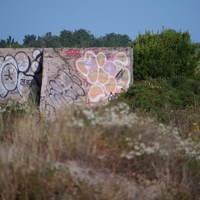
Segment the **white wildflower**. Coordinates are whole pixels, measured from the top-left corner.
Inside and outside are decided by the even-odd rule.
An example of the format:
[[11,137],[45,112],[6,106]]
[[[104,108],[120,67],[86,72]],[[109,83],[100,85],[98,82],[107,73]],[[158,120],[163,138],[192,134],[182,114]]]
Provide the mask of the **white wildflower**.
[[84,115],[90,120],[94,119],[95,117],[95,115],[93,111],[92,112],[92,108],[91,110],[86,109],[88,110],[84,109],[83,112]]
[[129,147],[133,147],[134,146],[134,142],[129,141],[128,144]]
[[156,142],[154,142],[154,148],[157,152],[158,151],[160,147],[160,143]]
[[136,157],[137,156],[139,156],[143,155],[143,152],[135,152]]
[[151,147],[146,147],[145,149],[145,153],[150,154],[151,154],[155,153],[155,149]]
[[133,155],[129,154],[128,153],[125,157],[129,160],[133,159]]
[[126,137],[125,140],[127,142],[131,141],[132,140],[128,137]]

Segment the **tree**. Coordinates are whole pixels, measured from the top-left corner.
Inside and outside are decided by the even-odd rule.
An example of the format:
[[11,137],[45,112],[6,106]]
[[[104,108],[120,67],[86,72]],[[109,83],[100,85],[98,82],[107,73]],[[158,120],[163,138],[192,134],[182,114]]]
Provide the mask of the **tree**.
[[23,40],[23,45],[25,45],[27,47],[37,47],[37,42],[36,38],[38,38],[33,34],[31,35],[25,35],[24,39]]
[[73,32],[71,31],[65,30],[64,28],[64,30],[60,32],[60,38],[59,36],[61,46],[64,47],[72,47],[73,45]]
[[56,36],[53,36],[52,40],[52,44],[54,48],[57,48],[62,47],[60,40],[60,37],[55,35]]
[[6,39],[8,40],[1,40],[0,43],[0,48],[20,48],[24,46],[21,45],[10,36]]
[[7,47],[6,42],[6,40],[2,40],[1,38],[0,44],[0,48],[6,48]]
[[44,36],[41,37],[38,37],[38,40],[36,41],[37,47],[42,48],[50,48],[54,47],[52,48],[57,48],[61,47],[60,40],[61,39],[57,36],[53,36],[51,32],[46,33]]
[[196,43],[196,52],[199,53],[200,53],[200,43]]
[[132,46],[134,50],[134,73],[135,79],[141,80],[150,78],[154,78],[163,77],[167,78],[173,75],[179,75],[189,77],[193,77],[195,73],[195,70],[197,66],[197,62],[199,55],[196,54],[196,45],[191,42],[190,36],[189,32],[180,32],[182,31],[177,32],[171,29],[163,29],[155,34],[153,32],[147,31],[143,34],[139,34],[133,42]]
[[75,30],[75,32],[73,34],[73,46],[76,47],[93,47],[95,43],[95,38],[93,34],[92,34],[88,31],[84,29],[78,29],[80,30]]
[[112,47],[127,47],[131,45],[131,39],[126,35],[117,34],[113,33],[109,33],[104,36],[99,38],[98,46],[99,44],[99,46]]

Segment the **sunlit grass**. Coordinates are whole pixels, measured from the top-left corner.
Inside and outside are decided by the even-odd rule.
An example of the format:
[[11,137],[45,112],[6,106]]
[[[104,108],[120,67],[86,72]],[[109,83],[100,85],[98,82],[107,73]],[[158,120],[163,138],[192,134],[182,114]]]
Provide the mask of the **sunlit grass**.
[[200,175],[199,166],[200,150],[197,139],[193,137],[193,130],[187,137],[183,137],[182,133],[178,128],[173,125],[166,125],[149,117],[142,117],[132,111],[126,103],[120,102],[113,102],[105,107],[87,108],[71,107],[63,108],[58,112],[56,121],[49,121],[43,116],[41,117],[37,108],[18,104],[13,104],[10,102],[1,106],[0,141],[0,197],[5,200],[24,199],[109,199],[189,199],[200,197],[199,187]]

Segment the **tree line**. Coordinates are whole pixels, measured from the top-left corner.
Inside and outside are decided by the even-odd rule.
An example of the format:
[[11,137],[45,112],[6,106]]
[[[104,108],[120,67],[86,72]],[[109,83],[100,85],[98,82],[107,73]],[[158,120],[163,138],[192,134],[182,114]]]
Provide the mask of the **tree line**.
[[53,35],[50,31],[43,36],[29,35],[24,35],[23,44],[19,44],[10,35],[7,40],[0,40],[0,48],[30,48],[28,47],[37,48],[57,48],[64,47],[68,48],[73,47],[77,48],[100,47],[131,47],[134,51],[134,75],[136,80],[143,80],[151,78],[155,79],[158,78],[167,78],[176,75],[197,78],[200,80],[200,43],[192,43],[189,32],[176,31],[172,29],[165,29],[163,26],[162,30],[155,33],[147,30],[144,34],[139,33],[137,37],[133,40],[126,35],[110,33],[100,37],[96,37],[88,31],[84,29],[81,29],[73,31],[65,30],[61,31],[59,36]]
[[110,33],[100,37],[95,37],[91,32],[84,29],[81,29],[73,31],[65,30],[65,29],[61,31],[59,36],[55,35],[54,35],[50,32],[47,33],[43,36],[37,36],[33,34],[31,35],[25,35],[23,40],[23,44],[19,44],[15,39],[10,36],[9,36],[7,40],[0,40],[0,48],[24,48],[28,47],[45,48],[50,48],[71,47],[75,47],[79,48],[84,47],[126,47],[131,46],[132,39],[127,35],[125,33],[124,35],[120,34]]

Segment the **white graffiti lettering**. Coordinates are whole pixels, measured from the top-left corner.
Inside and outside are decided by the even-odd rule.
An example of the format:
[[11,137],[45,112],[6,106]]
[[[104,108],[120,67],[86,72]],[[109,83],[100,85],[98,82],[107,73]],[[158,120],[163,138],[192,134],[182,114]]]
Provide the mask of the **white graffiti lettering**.
[[9,55],[9,54],[4,57],[5,56],[0,56],[0,76],[1,74],[0,81],[0,97],[2,98],[6,98],[6,96],[10,93],[11,95],[15,93],[20,94],[18,95],[23,96],[23,94],[26,94],[31,91],[32,92],[40,91],[41,84],[37,77],[35,75],[42,72],[42,65],[39,61],[35,60],[42,56],[42,54],[39,50],[35,50],[31,53],[34,59],[32,62],[25,52],[21,51],[17,52],[15,56]]

